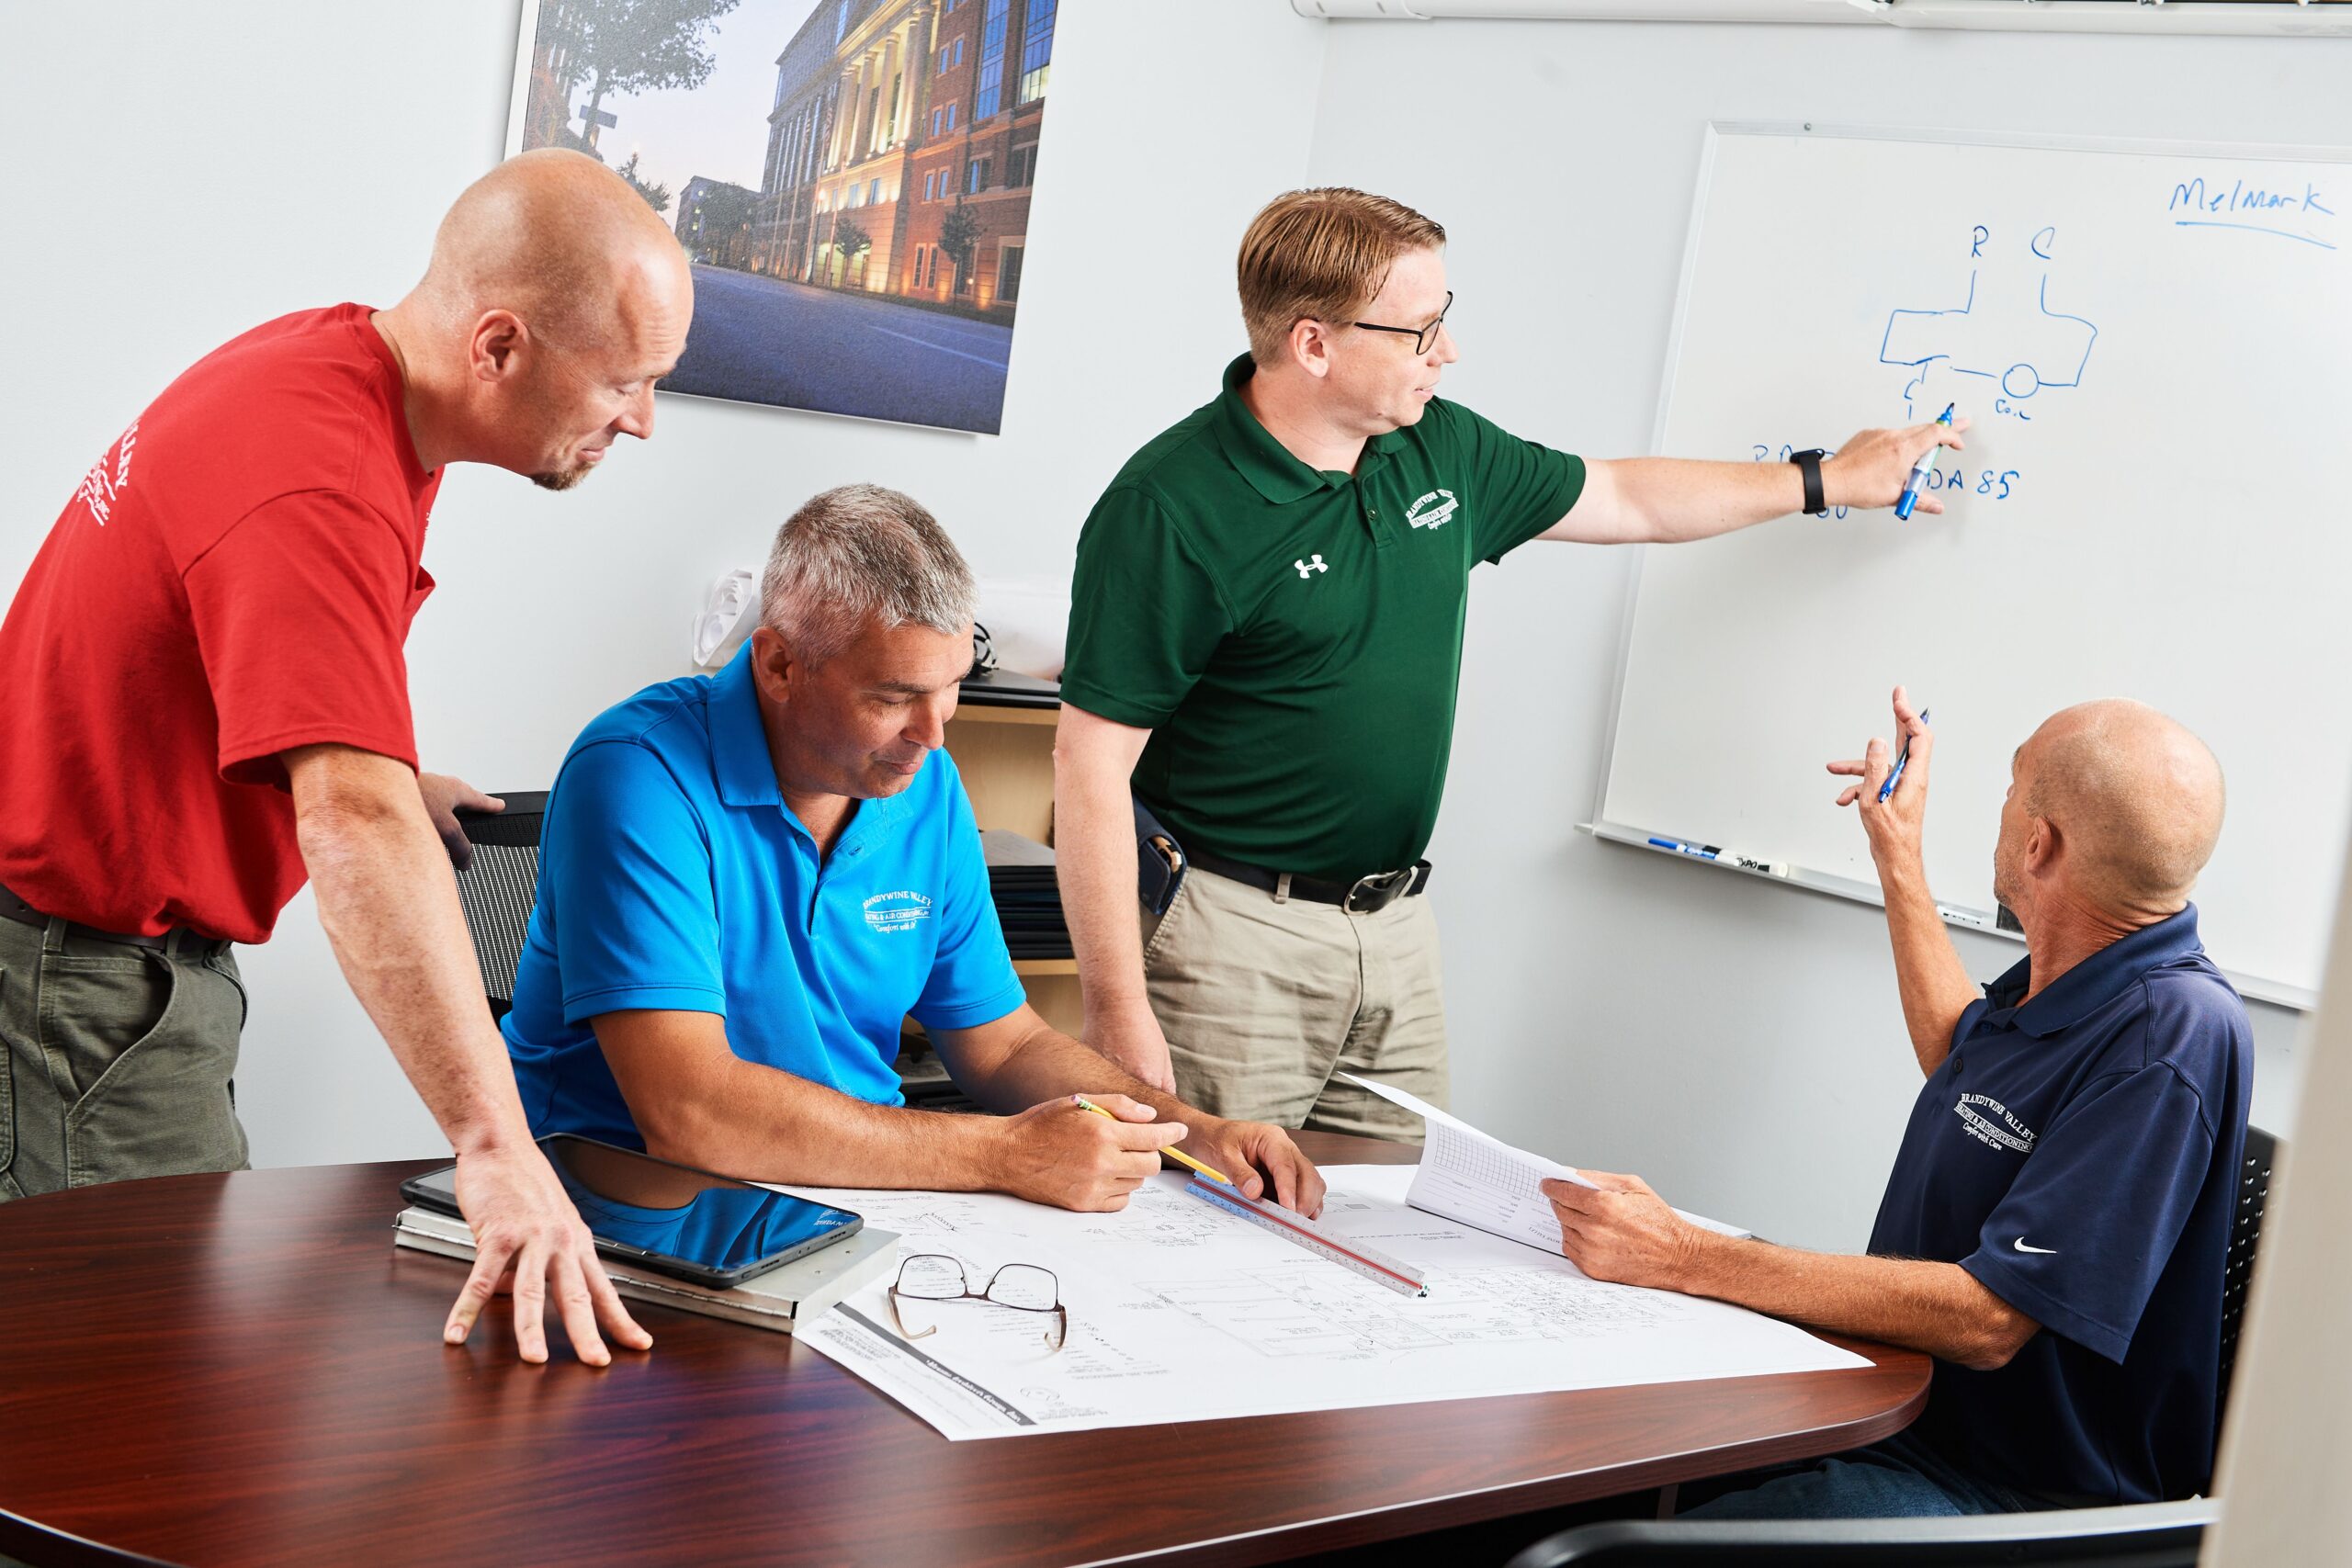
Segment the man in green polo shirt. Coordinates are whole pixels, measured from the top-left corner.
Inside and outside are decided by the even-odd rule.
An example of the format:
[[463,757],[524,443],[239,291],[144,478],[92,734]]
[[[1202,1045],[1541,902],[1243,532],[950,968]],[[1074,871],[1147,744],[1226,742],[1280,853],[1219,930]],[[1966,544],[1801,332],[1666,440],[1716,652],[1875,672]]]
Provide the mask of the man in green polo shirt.
[[[1140,1077],[1220,1115],[1380,1136],[1418,1136],[1420,1121],[1334,1076],[1362,1072],[1444,1104],[1448,1081],[1436,932],[1422,890],[1450,747],[1470,569],[1536,538],[1595,544],[1695,540],[1804,509],[1892,506],[1916,458],[1939,443],[1957,447],[1965,424],[1860,432],[1829,459],[1812,452],[1787,465],[1635,459],[1591,462],[1518,438],[1434,392],[1443,367],[1455,359],[1439,225],[1387,198],[1329,187],[1289,193],[1266,207],[1244,236],[1238,272],[1250,352],[1228,367],[1222,394],[1142,447],[1097,503],[1080,537],[1056,756],[1056,831],[1062,893],[1080,970],[1087,1042]],[[1166,913],[1140,912],[1133,791],[1190,863]]]

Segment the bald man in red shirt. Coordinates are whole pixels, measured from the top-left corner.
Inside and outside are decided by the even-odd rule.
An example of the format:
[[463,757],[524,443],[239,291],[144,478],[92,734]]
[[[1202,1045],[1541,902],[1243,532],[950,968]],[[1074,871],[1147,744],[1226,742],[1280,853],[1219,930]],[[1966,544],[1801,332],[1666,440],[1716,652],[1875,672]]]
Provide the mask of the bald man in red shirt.
[[582,1360],[608,1361],[600,1328],[632,1348],[650,1345],[595,1265],[591,1237],[527,1131],[503,1041],[490,1017],[449,866],[464,845],[453,808],[497,806],[456,780],[418,773],[402,649],[412,618],[434,585],[421,560],[429,509],[448,462],[487,462],[560,491],[584,479],[620,434],[650,435],[653,384],[675,365],[692,313],[692,279],[674,239],[627,184],[590,157],[547,150],[512,159],[463,192],[439,227],[426,276],[389,310],[347,304],[281,317],[227,343],[175,379],[93,466],[57,520],[0,625],[0,1200],[104,1181],[246,1166],[231,1087],[244,1007],[231,945],[261,942],[307,879],[345,977],[457,1151],[458,1200],[478,1239],[478,1259],[445,1329],[458,1343],[502,1281],[511,1280],[519,1353],[542,1361],[549,1294]]

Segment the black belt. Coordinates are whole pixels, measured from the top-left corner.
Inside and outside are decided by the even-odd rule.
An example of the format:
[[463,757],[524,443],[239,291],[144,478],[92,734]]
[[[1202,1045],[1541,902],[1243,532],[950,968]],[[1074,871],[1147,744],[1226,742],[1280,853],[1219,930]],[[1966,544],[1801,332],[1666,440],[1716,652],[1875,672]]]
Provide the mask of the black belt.
[[1338,906],[1351,914],[1374,914],[1399,897],[1420,895],[1429,885],[1431,864],[1424,859],[1405,869],[1365,875],[1351,882],[1332,881],[1292,874],[1283,874],[1229,860],[1212,852],[1188,846],[1186,852],[1192,864],[1274,894],[1278,899],[1294,898]]
[[[153,936],[113,932],[68,921],[67,934],[162,951],[168,950],[172,933]],[[0,885],[0,917],[36,929],[46,930],[51,918],[6,887]],[[224,952],[231,944],[228,941],[204,937],[190,929],[183,928],[199,949],[209,947]]]

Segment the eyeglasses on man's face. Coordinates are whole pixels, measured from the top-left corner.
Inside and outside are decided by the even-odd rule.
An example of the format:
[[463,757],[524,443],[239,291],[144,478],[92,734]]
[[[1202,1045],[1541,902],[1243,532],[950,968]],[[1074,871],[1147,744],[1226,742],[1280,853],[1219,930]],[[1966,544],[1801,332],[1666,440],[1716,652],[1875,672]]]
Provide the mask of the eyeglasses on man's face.
[[1378,324],[1362,321],[1347,323],[1359,329],[1410,336],[1414,339],[1416,355],[1426,355],[1433,346],[1454,299],[1453,291],[1449,290],[1443,306],[1436,318],[1426,325],[1419,328]]
[[922,1254],[906,1258],[890,1292],[890,1306],[901,1337],[918,1340],[936,1332],[947,1303],[969,1299],[1039,1315],[1045,1343],[1055,1351],[1062,1348],[1067,1337],[1068,1312],[1059,1301],[1057,1279],[1051,1271],[1037,1266],[1010,1262],[999,1268],[982,1291],[972,1291],[962,1262],[950,1255]]

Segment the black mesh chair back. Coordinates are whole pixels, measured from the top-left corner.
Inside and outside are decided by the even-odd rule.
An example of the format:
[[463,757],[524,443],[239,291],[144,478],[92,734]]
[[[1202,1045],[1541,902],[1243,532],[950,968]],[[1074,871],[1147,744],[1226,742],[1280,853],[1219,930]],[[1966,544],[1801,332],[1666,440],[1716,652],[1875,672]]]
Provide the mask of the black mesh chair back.
[[514,985],[536,896],[542,826],[548,792],[508,792],[499,795],[507,807],[501,813],[458,812],[458,818],[473,850],[472,864],[456,875],[462,908],[494,1019],[511,1010]]
[[2247,1290],[2253,1272],[2278,1145],[2274,1134],[2251,1126],[2246,1130],[2231,1241],[2225,1256],[2216,1431],[2231,1389]]
[[1996,1565],[2035,1564],[2047,1568],[2195,1568],[2205,1527],[2218,1516],[2219,1504],[2210,1498],[2181,1502],[1964,1517],[1790,1521],[1620,1521],[1581,1526],[1539,1540],[1510,1559],[1509,1568],[1992,1568]]

